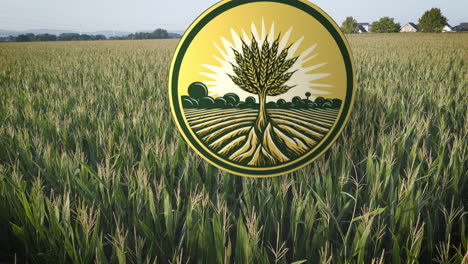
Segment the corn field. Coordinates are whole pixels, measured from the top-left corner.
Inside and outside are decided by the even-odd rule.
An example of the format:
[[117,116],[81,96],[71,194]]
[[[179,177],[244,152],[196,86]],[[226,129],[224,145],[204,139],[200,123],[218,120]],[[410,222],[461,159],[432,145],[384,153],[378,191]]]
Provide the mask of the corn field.
[[468,66],[468,34],[370,34],[348,37],[356,60],[358,87],[353,113],[343,133],[330,150],[309,166],[291,174],[269,179],[244,178],[220,171],[203,160],[184,142],[172,119],[167,92],[169,68],[178,40],[112,41],[36,43],[0,43],[0,263],[328,263],[468,263]]

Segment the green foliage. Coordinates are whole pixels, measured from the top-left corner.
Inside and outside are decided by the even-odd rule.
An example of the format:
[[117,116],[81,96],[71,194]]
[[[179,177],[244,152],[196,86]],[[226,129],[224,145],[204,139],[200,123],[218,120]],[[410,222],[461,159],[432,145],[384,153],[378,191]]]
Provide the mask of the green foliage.
[[202,83],[200,82],[195,82],[189,85],[188,90],[187,90],[190,97],[194,99],[199,100],[203,98],[208,96],[208,90],[206,86]]
[[282,99],[278,99],[277,102],[278,107],[280,107],[280,108],[286,105],[287,101],[286,103],[286,100]]
[[9,41],[23,42],[42,41],[78,41],[83,40],[81,41],[98,40],[106,40],[107,38],[103,35],[92,35],[73,33],[63,33],[58,36],[50,34],[39,34],[37,35],[30,33],[26,34],[22,34],[15,37],[10,37]]
[[[249,108],[259,109],[259,105],[254,97],[247,97],[245,102],[241,101],[238,95],[234,93],[226,93],[223,97],[213,98],[208,95],[208,89],[202,82],[193,82],[188,88],[188,92],[189,96],[182,96],[182,106],[187,109],[202,108],[200,109],[227,108],[227,109],[238,108],[242,109]],[[277,103],[273,102],[269,102],[266,107],[272,109],[282,108],[285,109],[292,108],[301,109],[312,107],[322,107],[326,100],[322,97],[316,98],[319,100],[319,104],[312,105],[312,101],[308,99],[311,95],[311,92],[306,92],[307,99],[304,99],[298,96],[292,98],[292,105],[287,105],[285,99],[279,99]],[[333,108],[337,109],[341,107],[341,99],[327,99],[330,102],[324,108]]]
[[[50,34],[39,34],[35,36],[35,40],[38,41],[55,41],[57,40],[57,36]],[[96,38],[99,36],[100,38],[102,35],[98,35],[98,36],[93,36]],[[107,37],[103,36],[103,39],[107,39],[105,38]]]
[[217,98],[213,101],[215,101],[215,107],[218,108],[226,108],[228,104],[225,98]]
[[357,21],[352,17],[350,16],[345,19],[342,24],[341,29],[343,32],[343,33],[347,34],[358,33],[359,31],[359,25]]
[[247,105],[253,105],[257,102],[256,101],[255,97],[250,96],[248,97],[247,97],[245,101]]
[[228,263],[244,261],[251,263],[394,263],[463,263],[468,251],[467,215],[468,190],[466,136],[468,132],[466,97],[468,35],[402,34],[398,35],[357,35],[348,37],[356,59],[358,87],[353,111],[348,124],[330,150],[310,165],[294,173],[273,179],[254,179],[235,176],[217,169],[203,160],[185,142],[177,131],[168,106],[167,78],[176,40],[69,43],[6,43],[0,45],[0,218],[0,262],[17,263]]
[[209,97],[204,97],[200,99],[199,100],[199,107],[202,108],[208,108],[206,109],[214,108],[215,106],[215,102],[213,98]]
[[293,76],[294,72],[287,72],[294,64],[299,57],[294,57],[290,59],[286,60],[289,49],[288,47],[279,52],[279,37],[270,45],[266,37],[263,43],[262,48],[260,53],[257,41],[253,35],[250,47],[242,40],[242,54],[234,49],[235,58],[237,65],[232,65],[235,76],[228,75],[235,84],[244,90],[250,93],[261,95],[265,94],[269,96],[278,96],[286,92],[294,86],[283,85]]
[[228,93],[223,96],[223,97],[227,102],[235,106],[240,103],[240,99],[238,95],[234,93]]
[[193,100],[188,99],[184,99],[186,98],[182,99],[182,104],[184,108],[196,108],[193,102],[191,101]]
[[292,103],[296,104],[300,102],[302,100],[301,97],[297,96],[296,96],[292,98]]
[[165,29],[161,29],[159,28],[151,32],[140,32],[129,34],[129,35],[124,38],[126,39],[166,39],[170,38],[169,34],[168,33]]
[[[63,33],[57,36],[52,34],[40,34],[36,35],[32,33],[23,34],[16,36],[17,37],[12,36],[5,38],[4,37],[0,38],[0,42],[22,42],[45,41],[82,41],[101,40],[105,40],[108,38],[101,34],[95,35],[82,34],[74,33]],[[115,40],[140,39],[167,39],[176,37],[180,37],[177,35],[171,35],[164,29],[157,29],[152,32],[139,32],[130,34],[126,36],[114,37],[110,37],[109,39]]]
[[442,15],[441,10],[438,8],[432,8],[424,13],[422,17],[419,19],[419,23],[418,26],[421,31],[421,32],[425,32],[440,33],[441,32],[448,21],[446,17]]
[[278,104],[277,106],[276,102],[268,102],[267,104],[267,108],[272,109],[277,109],[278,108]]
[[381,19],[372,23],[371,27],[371,31],[375,33],[390,33],[399,32],[400,28],[401,28],[400,23],[398,23],[394,22],[394,18],[386,17],[382,17]]

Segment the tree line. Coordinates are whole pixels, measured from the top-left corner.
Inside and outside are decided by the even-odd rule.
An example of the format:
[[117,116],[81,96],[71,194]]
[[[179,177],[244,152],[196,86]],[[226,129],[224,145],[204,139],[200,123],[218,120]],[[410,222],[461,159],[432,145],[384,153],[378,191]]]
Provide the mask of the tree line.
[[163,39],[174,38],[164,29],[157,29],[151,32],[139,32],[130,34],[125,36],[113,37],[108,38],[104,35],[100,34],[96,35],[83,34],[73,33],[64,33],[57,35],[45,33],[46,34],[38,34],[36,35],[32,33],[23,34],[16,36],[0,37],[0,42],[22,42],[45,41],[83,41],[106,40],[123,40],[146,39]]
[[[446,17],[442,15],[440,8],[432,8],[424,13],[419,20],[418,27],[421,32],[436,33],[440,33],[448,21]],[[388,17],[383,17],[376,21],[371,24],[370,31],[374,33],[390,33],[399,32],[401,27],[400,23],[395,22],[394,18]],[[351,15],[343,22],[341,28],[343,32],[347,34],[358,33],[359,31],[359,23]]]
[[[189,109],[215,109],[213,108],[230,109],[236,108],[245,109],[249,108],[254,109],[260,109],[260,102],[257,102],[255,97],[251,96],[247,97],[243,102],[236,93],[230,93],[214,98],[208,95],[208,89],[202,82],[193,82],[188,89],[188,94],[181,97],[183,107]],[[305,92],[305,99],[298,96],[293,97],[291,101],[289,102],[283,99],[279,99],[276,101],[271,101],[265,104],[267,109],[329,109],[327,108],[336,109],[340,109],[343,100],[337,99],[329,99],[321,97],[318,97],[314,100],[310,100],[311,94],[310,92]]]

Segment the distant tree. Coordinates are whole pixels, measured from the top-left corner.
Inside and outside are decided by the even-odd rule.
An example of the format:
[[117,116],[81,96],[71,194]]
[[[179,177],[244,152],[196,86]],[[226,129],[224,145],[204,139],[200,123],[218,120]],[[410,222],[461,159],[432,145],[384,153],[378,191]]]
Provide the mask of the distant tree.
[[106,40],[107,39],[105,35],[99,34],[100,35],[95,35],[94,38],[94,40]]
[[307,99],[308,100],[310,99],[308,98],[312,95],[311,94],[310,92],[306,92],[305,95]]
[[16,37],[9,35],[11,36],[5,37],[2,38],[2,42],[7,42],[16,41]]
[[447,19],[446,17],[442,15],[441,10],[438,8],[432,8],[424,13],[422,17],[419,20],[419,24],[418,26],[422,33],[423,32],[435,32],[440,33],[444,27],[447,23]]
[[15,41],[20,42],[29,42],[34,41],[34,34],[20,34],[22,35],[18,35],[15,39]]
[[42,34],[34,35],[32,32],[27,34],[23,34],[16,37],[10,36],[6,38],[1,39],[0,41],[16,41],[20,42],[39,41],[73,41],[82,40],[86,41],[97,40],[107,40],[106,36],[102,35],[92,35],[72,33],[63,33],[58,36],[51,34],[46,33]]
[[400,28],[400,23],[398,23],[394,22],[394,18],[387,17],[383,17],[378,21],[373,22],[371,28],[372,32],[379,33],[388,33],[399,32]]
[[342,31],[346,34],[358,33],[359,29],[359,25],[357,21],[352,17],[350,16],[351,17],[347,17],[344,22],[343,22],[341,27]]
[[93,37],[89,35],[85,34],[81,34],[79,38],[79,40],[90,41],[88,40],[93,40]]
[[[163,29],[157,29],[152,32],[139,32],[131,34],[125,37],[117,38],[117,39],[165,39],[170,38],[170,37],[167,31]],[[116,39],[116,38],[112,38],[112,39]]]
[[157,28],[159,29],[154,30],[151,35],[152,35],[152,38],[157,39],[165,39],[169,38],[169,35],[167,31],[163,29]]
[[31,33],[27,33],[26,36],[27,36],[32,40],[30,41],[35,41],[36,39],[36,38],[35,34]]
[[55,41],[57,40],[57,36],[55,35],[49,34],[45,33],[47,34],[39,34],[35,36],[35,40],[38,41]]
[[59,35],[58,38],[59,41],[75,41],[80,40],[80,35],[76,33],[63,33]]

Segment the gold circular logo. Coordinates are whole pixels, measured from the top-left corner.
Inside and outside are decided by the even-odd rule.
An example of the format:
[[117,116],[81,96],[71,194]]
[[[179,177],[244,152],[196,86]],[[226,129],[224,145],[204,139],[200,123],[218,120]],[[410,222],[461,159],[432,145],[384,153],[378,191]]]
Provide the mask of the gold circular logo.
[[181,40],[175,54],[171,68],[169,84],[170,103],[176,123],[182,135],[194,150],[212,164],[222,169],[242,176],[265,177],[280,175],[299,169],[313,161],[327,150],[340,134],[350,114],[355,92],[355,76],[352,56],[347,42],[339,28],[327,14],[307,1],[291,0],[248,1],[232,0],[218,3],[203,13],[190,27]]

